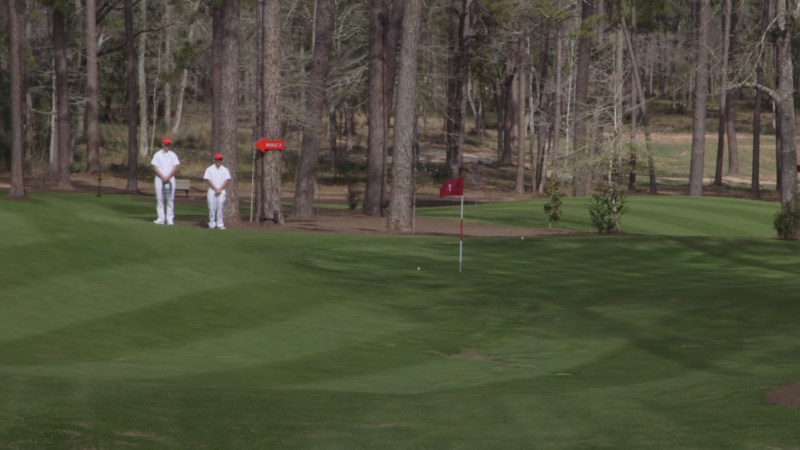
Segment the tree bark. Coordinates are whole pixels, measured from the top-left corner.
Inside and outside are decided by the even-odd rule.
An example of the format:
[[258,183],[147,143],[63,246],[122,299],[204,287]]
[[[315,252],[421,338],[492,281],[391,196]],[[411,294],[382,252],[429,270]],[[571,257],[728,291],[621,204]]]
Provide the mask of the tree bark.
[[[281,85],[281,0],[259,0],[265,3],[263,9],[264,36],[263,59],[262,65],[263,71],[262,90],[263,131],[262,135],[270,139],[283,139],[283,134],[281,128],[281,103],[280,99]],[[284,218],[282,212],[282,175],[281,152],[270,151],[259,155],[260,169],[260,196],[256,214],[262,224],[267,220],[271,220],[280,225],[284,225]]]
[[219,117],[217,121],[219,145],[219,151],[223,154],[226,166],[229,170],[232,177],[227,188],[227,199],[225,203],[223,214],[226,223],[237,224],[241,219],[240,214],[238,190],[238,141],[237,136],[239,64],[239,34],[240,0],[222,0],[214,16],[214,20],[219,20],[220,24],[214,24],[219,31],[216,36],[222,41],[218,44],[220,51],[220,90],[214,93],[215,97],[219,96]]
[[[727,91],[726,98],[726,130],[729,153],[729,166],[727,174],[735,176],[739,175],[739,164],[738,145],[735,128],[735,113],[734,102],[735,92],[731,91]],[[740,6],[741,0],[733,0],[732,7],[730,12],[728,58],[728,79],[734,79],[737,71],[736,62],[736,57],[738,42],[738,23],[739,19],[738,12]]]
[[24,147],[23,86],[22,55],[21,47],[22,37],[20,22],[20,17],[17,0],[7,0],[8,5],[9,47],[10,59],[9,63],[10,79],[11,117],[11,183],[8,198],[26,198],[26,193],[24,171]]
[[331,161],[331,165],[334,175],[336,179],[338,166],[337,163],[337,123],[335,106],[331,105],[329,108],[328,121],[329,146],[332,160]]
[[515,134],[516,100],[518,91],[514,87],[516,80],[516,68],[508,57],[505,64],[505,81],[503,86],[504,112],[503,116],[504,120],[503,125],[503,149],[501,157],[500,164],[505,165],[512,165],[512,149],[515,148],[517,135]]
[[[649,193],[654,195],[657,194],[657,189],[655,167],[654,156],[651,145],[651,137],[647,112],[646,110],[645,95],[643,91],[642,83],[637,70],[633,71],[635,85],[639,102],[638,108],[642,118],[642,122],[644,130],[648,161],[649,187]],[[620,18],[623,31],[627,44],[630,61],[633,67],[638,67],[630,36],[627,31],[627,27],[624,15],[620,14]]]
[[54,70],[56,89],[55,95],[56,99],[56,119],[58,139],[58,152],[57,171],[54,175],[54,180],[57,186],[63,188],[71,188],[71,173],[72,153],[70,148],[71,140],[71,117],[69,107],[68,76],[67,69],[66,42],[67,38],[66,31],[66,18],[64,13],[55,7],[52,12],[53,38],[53,48],[55,63],[55,70]]
[[[525,99],[526,85],[525,68],[527,64],[527,55],[524,32],[522,32],[518,38],[517,45],[518,73],[516,79],[517,102],[516,119],[515,127],[518,131],[517,148],[517,167],[515,189],[517,194],[523,195],[525,191],[524,181],[526,132],[525,119]],[[536,186],[532,182],[532,192],[535,192]],[[520,31],[523,27],[522,22],[520,19]],[[533,159],[530,162],[532,169],[534,164]]]
[[[754,198],[761,199],[760,188],[760,145],[761,123],[761,114],[762,92],[756,89],[754,104],[753,129],[753,145],[752,164],[751,191]],[[760,45],[756,71],[756,83],[763,84],[765,78],[764,61],[765,57],[764,46]],[[769,27],[770,18],[769,11],[769,0],[762,0],[761,3],[762,12],[761,17],[761,32],[766,33]]]
[[505,120],[505,104],[503,82],[499,76],[494,83],[493,89],[496,113],[497,147],[497,162],[502,164],[504,150],[505,146],[504,142]]
[[[143,157],[147,156],[149,152],[148,141],[148,117],[147,119],[148,106],[146,82],[145,61],[147,42],[147,33],[142,33],[139,37],[138,71],[139,117],[139,155]],[[141,29],[148,29],[147,14],[147,0],[139,0]]]
[[[170,80],[173,72],[173,67],[171,41],[171,27],[165,30],[165,51],[164,56],[165,66],[164,71],[169,74],[164,83],[164,115],[165,125],[167,130],[171,129],[172,113],[172,85]],[[167,27],[171,25],[172,17],[172,6],[168,0],[164,5],[165,9],[164,16],[164,21]],[[157,109],[156,105],[153,107]]]
[[693,113],[693,133],[688,196],[702,196],[703,188],[705,153],[706,112],[709,68],[708,57],[708,30],[706,26],[710,18],[710,0],[697,0],[698,16],[696,27],[696,60]]
[[398,98],[394,143],[391,201],[387,222],[387,229],[393,231],[408,232],[412,231],[412,222],[411,205],[414,188],[412,180],[413,171],[414,133],[416,117],[415,111],[417,88],[417,59],[421,17],[421,0],[407,0],[405,12],[403,17],[401,51],[399,63],[398,90],[404,94]]
[[[172,129],[172,134],[178,134],[180,127],[182,118],[184,103],[185,92],[188,81],[188,69],[183,69],[179,93],[178,96],[176,108],[175,119]],[[195,23],[190,23],[188,33],[187,42],[192,43],[194,37]],[[192,3],[191,10],[193,14],[199,8],[199,0]]]
[[304,106],[304,140],[301,153],[294,198],[293,211],[296,216],[308,216],[313,215],[313,204],[317,175],[322,118],[324,111],[324,103],[330,64],[330,56],[332,44],[333,8],[333,0],[319,0],[316,16],[315,31],[315,43],[309,84],[307,92],[307,100]]
[[[540,60],[539,93],[538,106],[539,112],[538,145],[535,167],[535,175],[534,190],[543,185],[547,174],[543,172],[545,157],[545,148],[548,141],[547,130],[550,125],[550,121],[546,114],[548,98],[546,86],[548,81],[549,51],[549,19],[543,26],[543,36]],[[531,161],[532,166],[535,163]]]
[[[587,109],[592,39],[584,32],[579,39],[575,95],[574,126],[574,153],[577,161],[573,170],[573,196],[583,196],[587,193],[585,183],[587,175],[586,163],[580,160],[585,155],[588,147],[587,132]],[[581,15],[582,27],[593,14],[594,0],[581,0]]]
[[557,177],[558,165],[558,161],[560,149],[560,132],[561,118],[561,105],[562,101],[561,97],[563,65],[563,39],[561,35],[561,24],[559,21],[556,26],[556,55],[554,104],[552,121],[553,131],[552,164],[553,170]]
[[777,29],[777,61],[778,67],[777,76],[778,82],[777,89],[778,117],[779,121],[781,146],[780,153],[780,178],[781,200],[783,208],[795,208],[797,199],[797,159],[795,137],[796,126],[795,121],[793,57],[792,56],[792,39],[797,11],[786,11],[786,5],[781,1],[777,1],[776,15]]
[[126,71],[127,89],[128,119],[128,177],[126,190],[130,193],[137,193],[138,189],[138,140],[137,103],[138,90],[136,74],[136,61],[134,37],[132,0],[124,0],[124,20],[126,47]]
[[465,87],[468,83],[469,71],[469,60],[472,36],[471,24],[473,0],[451,0],[450,31],[450,63],[448,67],[449,72],[447,93],[446,122],[445,136],[446,140],[446,164],[451,178],[458,178],[463,162],[466,104]]
[[101,171],[100,157],[99,112],[98,87],[98,69],[96,23],[96,0],[86,0],[86,122],[87,144],[87,171],[95,175]]
[[721,72],[721,78],[719,100],[718,142],[717,155],[715,171],[714,185],[718,186],[722,186],[722,177],[724,158],[725,139],[727,104],[728,67],[730,42],[730,22],[731,0],[725,0],[725,9],[723,13],[723,58]]
[[[638,149],[637,138],[638,116],[638,108],[636,107],[639,101],[635,85],[635,80],[634,71],[638,71],[638,67],[634,66],[631,61],[631,68],[629,80],[630,88],[630,104],[631,108],[630,131],[630,145],[629,168],[630,170],[628,188],[631,192],[636,190],[637,176],[637,157]],[[631,19],[631,44],[634,55],[636,52],[635,42],[636,34],[636,13],[635,4],[632,6]]]
[[222,8],[218,6],[211,11],[212,21],[211,68],[212,111],[212,122],[211,126],[212,130],[212,152],[217,152],[221,151],[221,143],[219,134],[220,128],[219,121],[221,117],[221,104],[223,97],[221,93],[222,89],[222,74],[221,72],[224,58],[223,51],[223,25]]
[[372,216],[380,216],[382,209],[381,200],[385,183],[384,174],[385,161],[383,153],[386,137],[386,123],[384,73],[386,66],[384,57],[385,51],[383,38],[384,34],[384,25],[381,19],[385,14],[385,0],[371,0],[370,7],[369,56],[369,82],[368,143],[367,166],[367,180],[363,205],[364,214]]

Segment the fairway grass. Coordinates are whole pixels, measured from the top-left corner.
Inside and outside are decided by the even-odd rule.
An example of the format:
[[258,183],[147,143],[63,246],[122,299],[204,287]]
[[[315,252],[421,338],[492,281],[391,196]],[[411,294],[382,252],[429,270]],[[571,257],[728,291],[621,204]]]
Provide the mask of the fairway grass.
[[[658,196],[631,196],[627,198],[629,209],[622,217],[621,226],[624,233],[649,235],[748,238],[771,238],[775,236],[773,225],[774,215],[780,208],[779,204],[752,200],[712,197]],[[549,220],[543,210],[546,199],[484,204],[465,203],[465,221],[507,226],[547,228]],[[555,227],[587,232],[596,232],[591,223],[587,206],[590,198],[582,197],[563,198],[562,217]],[[420,209],[417,214],[432,217],[459,219],[459,206]]]
[[[357,236],[243,231],[157,226],[151,222],[153,205],[127,196],[32,194],[34,201],[0,203],[0,448],[535,448],[800,448],[800,409],[784,409],[762,403],[766,391],[800,379],[799,244],[766,239],[776,204],[698,198],[691,215],[677,198],[634,198],[623,226],[642,235],[540,239],[469,239],[465,244],[464,273],[458,274],[458,239],[399,236]],[[540,203],[498,204],[481,210],[481,219],[509,225],[540,226]],[[588,222],[568,199],[563,225],[579,229]],[[205,209],[178,205],[177,217],[202,216]],[[531,210],[530,222],[510,222],[521,210]],[[449,217],[450,209],[431,211]]]

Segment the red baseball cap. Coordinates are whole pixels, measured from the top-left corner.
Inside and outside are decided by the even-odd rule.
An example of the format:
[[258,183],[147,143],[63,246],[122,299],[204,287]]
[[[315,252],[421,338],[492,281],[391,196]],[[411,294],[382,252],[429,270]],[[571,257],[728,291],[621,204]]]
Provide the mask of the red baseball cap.
[[171,143],[171,141],[169,137],[164,137],[162,140],[162,145],[170,145]]
[[221,160],[223,159],[223,155],[220,153],[216,153],[214,157],[215,160]]

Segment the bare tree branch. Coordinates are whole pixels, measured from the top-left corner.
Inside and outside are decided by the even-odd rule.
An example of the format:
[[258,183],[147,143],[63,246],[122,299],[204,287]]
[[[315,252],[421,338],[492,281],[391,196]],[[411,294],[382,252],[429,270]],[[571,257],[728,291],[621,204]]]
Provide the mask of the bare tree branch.
[[770,97],[777,102],[778,100],[778,96],[776,92],[769,88],[763,85],[756,83],[749,82],[745,83],[741,83],[730,85],[727,90],[730,91],[736,90],[742,88],[750,88],[758,90],[764,93]]

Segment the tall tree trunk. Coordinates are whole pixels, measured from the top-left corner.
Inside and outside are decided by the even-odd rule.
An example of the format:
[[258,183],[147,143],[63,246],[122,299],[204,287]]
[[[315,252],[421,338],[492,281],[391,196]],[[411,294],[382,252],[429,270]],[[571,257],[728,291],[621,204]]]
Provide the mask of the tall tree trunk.
[[514,132],[514,126],[516,114],[516,103],[517,91],[514,87],[516,80],[516,69],[508,57],[505,64],[506,70],[505,81],[503,87],[504,108],[503,141],[503,149],[501,157],[500,164],[504,165],[508,165],[512,164],[512,150],[516,145],[516,136]]
[[55,62],[56,108],[56,117],[58,140],[58,154],[57,171],[54,178],[57,186],[63,188],[71,188],[71,172],[72,154],[70,150],[71,138],[71,117],[69,107],[68,76],[67,69],[66,42],[67,38],[66,29],[66,18],[64,13],[55,7],[52,12],[53,38],[53,50]]
[[124,0],[124,22],[126,46],[126,68],[128,117],[128,167],[127,192],[132,193],[137,193],[138,189],[138,140],[137,104],[138,90],[136,74],[136,60],[133,25],[133,19],[132,0]]
[[[517,168],[515,188],[517,194],[524,194],[525,191],[524,182],[526,131],[525,120],[525,98],[526,86],[525,67],[527,64],[527,54],[525,44],[525,37],[523,31],[517,39],[517,56],[519,69],[516,79],[517,100],[516,121],[515,126],[518,131],[517,150]],[[536,187],[532,183],[532,192],[535,192]],[[535,162],[531,159],[531,168]],[[522,29],[522,24],[519,28]]]
[[[634,82],[639,100],[638,108],[641,115],[645,136],[647,154],[648,158],[649,190],[649,194],[657,194],[657,188],[654,155],[651,144],[651,137],[645,99],[641,80],[638,71],[634,71]],[[631,39],[627,27],[624,15],[620,14],[621,25],[625,36],[630,60],[633,67],[638,67]]]
[[498,77],[494,83],[493,89],[496,113],[497,145],[497,162],[502,163],[504,150],[505,112],[505,104],[503,84],[502,78]]
[[406,7],[402,23],[402,40],[399,64],[398,89],[404,94],[398,98],[393,155],[391,203],[387,221],[387,229],[393,231],[410,232],[412,228],[411,202],[414,189],[412,179],[414,136],[414,123],[416,119],[415,109],[417,89],[417,59],[421,17],[421,0],[407,0]]
[[[576,166],[573,170],[573,195],[578,196],[586,195],[586,188],[585,184],[587,176],[586,163],[581,161],[581,157],[585,157],[588,146],[587,133],[587,108],[592,37],[582,34],[579,40],[578,59],[577,65],[574,122],[574,151],[577,161]],[[581,0],[581,19],[584,23],[590,19],[594,13],[594,0]]]
[[[557,177],[559,151],[560,153],[560,143],[561,107],[561,96],[562,84],[563,62],[563,39],[561,35],[561,24],[559,21],[556,26],[556,59],[555,76],[554,111],[552,119],[553,126],[552,168]],[[559,0],[559,8],[561,3]]]
[[402,28],[402,21],[405,8],[406,0],[392,0],[392,7],[390,19],[388,25],[384,29],[386,39],[385,44],[386,66],[386,108],[387,122],[392,109],[394,89],[396,82],[397,62],[398,64],[397,56],[399,48]]
[[96,0],[86,0],[86,121],[87,143],[87,171],[94,174],[99,173],[101,169],[100,158],[99,111],[98,88],[98,69],[96,23]]
[[471,12],[473,0],[451,0],[449,28],[449,42],[450,62],[448,66],[448,76],[445,137],[446,141],[446,164],[451,178],[458,178],[463,162],[463,155],[466,108],[466,97],[464,91],[469,77],[469,56],[471,44]]
[[776,39],[778,69],[777,74],[777,89],[778,117],[780,124],[780,138],[781,142],[780,157],[780,177],[781,200],[783,208],[789,207],[794,209],[797,199],[797,159],[795,137],[796,126],[795,124],[794,81],[792,49],[792,40],[796,18],[796,11],[786,10],[786,5],[781,1],[777,1],[776,15],[777,29],[777,41]]
[[[281,0],[258,0],[265,3],[263,10],[264,36],[263,77],[261,88],[262,94],[262,110],[264,115],[261,121],[264,129],[262,135],[270,139],[283,139],[283,134],[281,128],[281,104],[280,100],[281,82]],[[282,199],[281,152],[270,151],[259,155],[260,167],[260,201],[257,206],[257,216],[261,223],[270,219],[281,225],[285,224],[282,212]]]
[[[212,139],[212,153],[221,151],[221,143],[219,134],[220,128],[219,122],[221,117],[221,102],[223,101],[222,90],[222,68],[224,56],[223,51],[223,25],[222,8],[218,6],[211,10],[212,24],[211,65],[212,115],[211,119]],[[217,5],[224,0],[220,0]]]
[[724,155],[727,105],[728,63],[729,59],[730,37],[730,24],[731,0],[725,0],[725,9],[723,13],[723,58],[721,70],[721,77],[719,101],[718,145],[715,172],[714,185],[718,186],[722,186],[723,178],[723,171]]
[[[630,147],[629,166],[630,170],[629,177],[628,189],[632,191],[636,191],[637,175],[637,157],[638,149],[637,138],[638,116],[638,110],[637,106],[639,101],[635,85],[635,80],[634,71],[638,71],[638,67],[634,66],[630,61],[631,68],[629,80],[630,88],[630,104],[631,108],[630,131]],[[631,19],[631,42],[633,53],[636,54],[636,13],[635,2],[632,6]]]
[[[180,128],[183,112],[185,92],[188,81],[188,69],[183,69],[179,93],[178,94],[174,124],[172,128],[172,134],[177,134]],[[195,27],[194,21],[189,25],[189,29],[187,39],[187,43],[191,44],[193,42]],[[192,13],[196,12],[199,7],[199,0],[192,3],[191,8]]]
[[623,105],[625,85],[624,84],[624,37],[621,29],[617,29],[616,34],[614,66],[614,116],[616,164],[616,173],[617,183],[622,184],[624,180],[623,166],[622,162],[623,144]]
[[336,178],[338,165],[337,164],[337,123],[335,106],[329,106],[328,122],[329,146],[332,160],[331,163],[335,179]]
[[[755,94],[753,124],[753,143],[752,166],[751,191],[754,198],[761,199],[760,188],[760,145],[761,123],[761,114],[762,92],[758,89]],[[765,77],[764,63],[765,55],[764,46],[760,45],[756,71],[756,82],[763,85]],[[768,0],[762,0],[761,3],[762,12],[761,17],[761,32],[766,33],[769,27],[770,18]]]
[[382,209],[382,196],[385,183],[384,174],[385,163],[383,154],[386,138],[386,99],[384,81],[384,73],[386,66],[384,57],[385,51],[383,38],[384,34],[384,25],[381,19],[385,14],[385,0],[371,0],[370,7],[369,56],[369,93],[367,179],[363,207],[364,214],[372,216],[380,216]]
[[696,5],[698,16],[696,27],[696,40],[695,44],[696,54],[696,61],[693,112],[693,133],[689,183],[689,196],[702,196],[703,188],[705,149],[706,115],[709,64],[708,59],[708,29],[706,25],[710,19],[710,0],[697,0]]
[[308,216],[313,215],[313,204],[317,175],[322,118],[324,111],[324,105],[326,86],[330,64],[330,54],[332,45],[333,9],[333,0],[319,0],[316,14],[315,33],[315,43],[306,103],[304,107],[304,140],[300,157],[293,207],[294,214],[300,216]]
[[222,41],[218,44],[221,51],[220,58],[220,90],[214,93],[214,97],[220,96],[218,127],[219,150],[224,156],[226,166],[229,170],[232,178],[227,189],[227,198],[223,213],[226,223],[236,224],[241,221],[239,205],[237,168],[238,164],[238,141],[237,137],[239,62],[239,36],[240,0],[222,0],[213,17],[222,23],[213,25],[220,31],[216,36]]
[[[729,168],[727,174],[735,176],[739,175],[739,163],[738,146],[735,128],[735,116],[734,99],[735,93],[732,91],[727,91],[726,96],[726,131],[728,143],[729,155]],[[738,42],[738,11],[742,0],[733,0],[730,12],[728,58],[728,79],[734,79],[737,71],[736,62],[736,57]]]
[[[540,62],[540,73],[538,91],[539,97],[538,108],[539,112],[538,145],[537,156],[535,166],[535,177],[534,190],[539,186],[543,185],[546,175],[543,171],[545,155],[545,148],[548,141],[547,130],[550,125],[550,121],[546,114],[548,98],[546,88],[548,81],[549,51],[549,20],[543,24],[543,35]],[[531,165],[535,164],[532,160]]]
[[[149,152],[148,143],[148,119],[147,117],[148,107],[145,64],[147,33],[142,33],[139,37],[138,71],[139,117],[139,155],[143,157],[147,156]],[[139,0],[139,10],[141,28],[144,29],[148,27],[147,10],[147,0]]]
[[355,115],[353,107],[347,102],[345,102],[344,110],[345,112],[345,129],[347,148],[346,146],[348,152],[353,150],[354,140],[356,133],[355,119]]
[[[592,108],[590,129],[592,130],[591,137],[591,159],[596,161],[602,151],[603,138],[604,134],[603,128],[603,124],[600,120],[602,110],[598,106]],[[600,47],[598,56],[600,60],[607,60],[609,57],[605,43],[604,31],[606,26],[605,0],[597,0],[598,19],[595,24],[594,31],[596,41]],[[599,166],[596,162],[592,162],[588,168],[587,179],[587,189],[590,189],[595,182],[606,178],[602,174],[607,169]],[[603,90],[607,88],[597,79],[592,79],[590,82],[590,97],[596,99],[601,97]]]
[[[164,117],[167,131],[171,128],[172,112],[172,85],[170,80],[173,72],[173,67],[171,41],[171,26],[165,30],[165,51],[164,56],[165,66],[164,71],[169,74],[164,84]],[[171,4],[168,0],[165,4],[164,21],[168,27],[173,19],[172,14],[172,8]],[[156,105],[153,107],[157,109]]]
[[11,184],[8,198],[26,198],[26,192],[24,174],[24,143],[23,100],[23,86],[22,53],[21,48],[22,36],[20,24],[20,17],[17,0],[7,0],[8,5],[9,47],[10,59],[9,63],[10,79],[11,117]]

